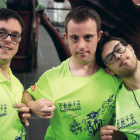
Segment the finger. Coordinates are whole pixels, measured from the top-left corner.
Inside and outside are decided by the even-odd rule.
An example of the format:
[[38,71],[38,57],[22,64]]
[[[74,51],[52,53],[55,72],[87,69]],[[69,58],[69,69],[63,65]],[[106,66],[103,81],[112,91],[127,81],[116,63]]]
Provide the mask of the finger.
[[112,140],[112,136],[108,135],[110,136],[104,136],[106,135],[102,136],[101,135],[101,140]]
[[104,130],[100,131],[100,133],[101,136],[108,135],[112,135],[113,134],[113,130]]
[[54,113],[52,112],[48,112],[50,113],[42,113],[43,118],[45,116],[50,116]]
[[44,106],[44,109],[43,107],[42,112],[46,113],[53,112],[54,111],[56,107],[54,105],[50,107],[46,106]]
[[41,113],[37,113],[36,115],[42,118],[44,118],[46,116],[50,116],[54,113],[52,112],[39,112]]
[[54,113],[53,113],[50,115],[42,116],[43,119],[51,119],[52,118]]
[[28,126],[29,126],[29,119],[31,116],[31,114],[30,113],[26,113],[25,115],[25,112],[22,116],[24,120],[25,125]]
[[48,99],[43,98],[39,100],[41,100],[41,101],[45,102],[45,104],[49,107],[53,106],[55,103],[55,102],[47,100]]
[[25,113],[21,115],[23,116],[21,117],[28,119],[32,116],[31,115],[30,113]]
[[22,103],[17,103],[12,106],[15,108],[26,107],[26,105]]
[[53,111],[57,108],[53,105],[52,108]]
[[29,108],[27,107],[21,107],[18,109],[19,111],[20,112],[28,113],[29,112]]
[[109,125],[105,126],[100,129],[100,131],[105,130],[112,130],[117,131],[117,127]]
[[29,121],[26,117],[25,119],[25,125],[28,126],[29,126]]

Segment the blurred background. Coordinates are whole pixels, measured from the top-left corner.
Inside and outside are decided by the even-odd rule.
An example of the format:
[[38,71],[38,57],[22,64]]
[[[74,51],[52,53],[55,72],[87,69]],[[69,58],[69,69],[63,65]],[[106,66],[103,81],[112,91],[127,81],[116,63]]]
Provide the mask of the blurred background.
[[[63,61],[71,56],[68,46],[64,40],[62,35],[64,31],[64,23],[65,17],[70,10],[82,5],[87,5],[85,6],[91,7],[97,11],[101,18],[102,24],[102,30],[107,31],[112,35],[124,38],[124,39],[134,47],[138,59],[140,59],[140,46],[139,48],[140,40],[140,10],[139,3],[140,5],[140,0],[23,0],[0,0],[0,8],[9,8],[14,10],[18,12],[23,19],[25,24],[25,34],[23,39],[20,44],[18,52],[13,59],[11,64],[11,68],[15,76],[20,80],[24,87],[26,89],[35,84],[41,75],[47,70],[57,66]],[[48,126],[49,126],[49,120],[41,119],[34,115],[30,119],[30,126],[26,127],[26,140],[43,140]]]

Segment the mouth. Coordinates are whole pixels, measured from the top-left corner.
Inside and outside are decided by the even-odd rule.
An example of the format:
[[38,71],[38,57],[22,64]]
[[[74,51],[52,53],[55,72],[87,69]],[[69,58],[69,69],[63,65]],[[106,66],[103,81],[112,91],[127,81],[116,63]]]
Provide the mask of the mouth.
[[1,49],[6,50],[12,50],[10,48],[6,47],[2,47],[0,46]]
[[121,60],[120,67],[123,65],[128,58],[129,57],[122,59]]
[[77,52],[77,54],[85,54],[90,52]]

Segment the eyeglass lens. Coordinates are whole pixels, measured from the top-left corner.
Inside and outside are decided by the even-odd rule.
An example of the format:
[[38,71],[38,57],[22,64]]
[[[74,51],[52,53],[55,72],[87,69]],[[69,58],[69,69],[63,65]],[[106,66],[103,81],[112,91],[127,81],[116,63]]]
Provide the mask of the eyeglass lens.
[[10,34],[6,32],[2,31],[0,31],[0,38],[5,39],[8,37],[9,34],[11,36],[11,40],[18,43],[21,41],[21,36],[14,34]]
[[115,62],[116,58],[114,54],[114,52],[119,53],[117,54],[121,54],[125,52],[126,48],[125,46],[120,43],[122,42],[119,43],[115,46],[114,51],[106,56],[105,61],[107,64],[111,64]]

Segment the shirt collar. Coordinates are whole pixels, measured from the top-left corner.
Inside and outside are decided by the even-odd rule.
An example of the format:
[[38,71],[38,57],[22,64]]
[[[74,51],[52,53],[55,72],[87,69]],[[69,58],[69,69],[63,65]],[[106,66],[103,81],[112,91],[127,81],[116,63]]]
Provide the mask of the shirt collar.
[[[0,83],[7,81],[8,81],[2,74],[0,71]],[[11,79],[12,77],[12,72],[10,68],[9,67],[8,72]]]

